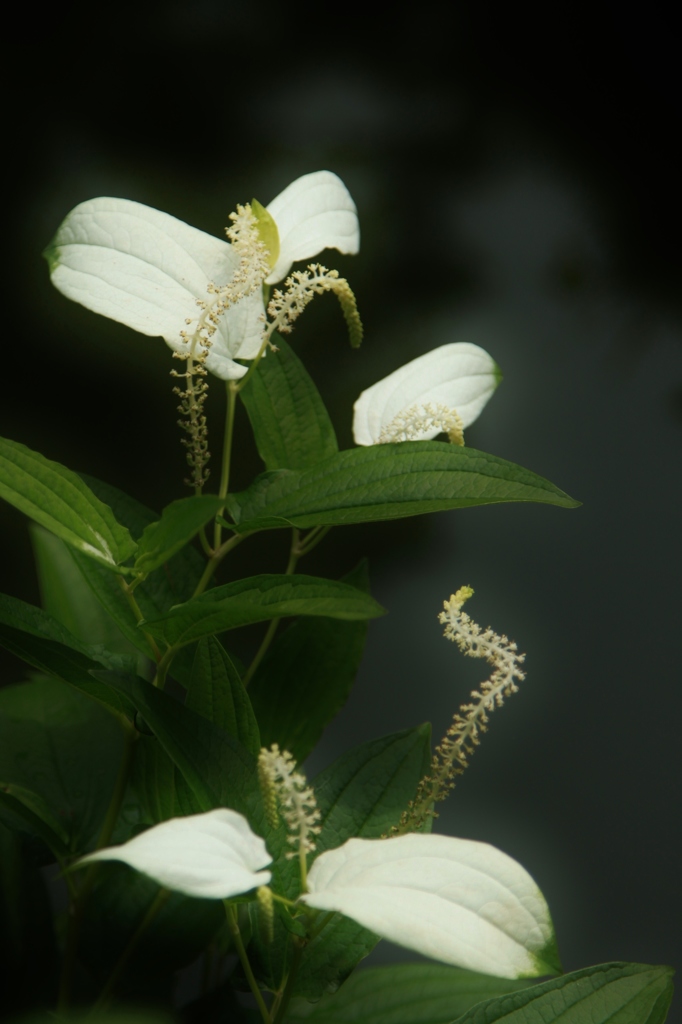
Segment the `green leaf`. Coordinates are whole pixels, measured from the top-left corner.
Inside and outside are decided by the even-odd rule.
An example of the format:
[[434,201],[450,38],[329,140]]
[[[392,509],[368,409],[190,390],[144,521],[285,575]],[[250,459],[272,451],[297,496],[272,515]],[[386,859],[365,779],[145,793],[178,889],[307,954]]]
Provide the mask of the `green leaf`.
[[[144,616],[154,618],[168,610],[171,606],[187,600],[192,594],[204,570],[205,561],[195,549],[188,546],[177,553],[163,566],[153,571],[135,590],[135,599]],[[126,638],[148,658],[153,658],[153,653],[118,582],[112,574],[101,569],[96,563],[74,552],[75,561],[89,586],[108,615],[112,618]],[[135,538],[140,538],[147,526],[158,521],[158,515],[117,489],[92,478],[87,478],[87,482],[97,496],[111,506],[118,520],[124,524]]]
[[41,839],[52,851],[57,858],[68,857],[70,852],[67,845],[68,838],[61,824],[53,815],[45,800],[33,791],[17,784],[0,782],[0,816],[6,823]]
[[333,426],[317,388],[302,363],[283,338],[275,336],[274,340],[279,350],[267,354],[240,393],[251,423],[259,453],[268,471],[279,469],[303,470],[310,468],[339,451]]
[[476,1006],[457,1019],[457,1024],[494,1024],[499,1021],[509,1024],[610,1024],[663,1024],[672,996],[672,968],[628,963],[609,963],[587,968],[511,994],[489,1000]]
[[208,495],[196,495],[172,502],[163,510],[160,520],[146,527],[139,542],[135,569],[147,573],[160,567],[189,542],[224,506],[225,500],[216,496]]
[[326,616],[344,620],[361,620],[377,617],[385,612],[380,605],[368,595],[345,583],[302,575],[286,575],[264,574],[217,587],[181,605],[173,607],[163,617],[143,622],[144,630],[174,646],[181,646],[204,637],[237,627],[281,617],[301,615]]
[[67,845],[73,853],[85,852],[99,831],[114,788],[123,749],[123,733],[117,722],[95,703],[56,680],[42,678],[0,690],[0,778],[37,795],[61,824]]
[[335,994],[324,997],[310,1012],[309,1004],[290,1010],[287,1020],[310,1020],[312,1024],[447,1024],[474,1005],[486,999],[527,987],[527,981],[518,981],[493,977],[439,964],[424,963],[397,965],[360,970],[351,976]]
[[[43,609],[54,619],[58,620],[82,643],[89,646],[102,645],[108,651],[128,655],[137,659],[138,653],[100,603],[93,600],[93,594],[75,560],[76,553],[58,537],[36,524],[31,524],[30,533],[38,572]],[[105,570],[100,570],[109,582],[114,582],[110,573]],[[88,565],[98,569],[91,560],[83,558]]]
[[137,741],[135,755],[131,777],[131,785],[145,813],[153,825],[180,815],[176,794],[176,767],[154,735],[140,735]]
[[[262,745],[268,747],[275,742],[292,753],[297,762],[302,763],[315,746],[325,726],[333,719],[344,704],[351,690],[363,653],[367,631],[366,621],[344,622],[329,618],[301,618],[276,638],[254,676],[249,689],[250,698],[260,726]],[[368,594],[369,588],[367,569],[364,562],[356,569],[342,580]]]
[[[393,734],[360,746],[341,757],[313,780],[312,784],[321,813],[321,831],[316,844],[316,855],[337,847],[351,837],[377,838],[384,834],[395,824],[414,795],[419,781],[427,770],[430,762],[430,726],[424,725],[417,728]],[[326,991],[339,985],[376,944],[377,936],[348,918],[334,915],[317,936],[306,946],[295,986],[295,994],[316,1000]]]
[[78,475],[21,444],[0,438],[0,496],[81,552],[109,569],[115,569],[134,553],[136,546],[127,529],[117,521],[111,509],[98,499]]
[[116,712],[132,718],[135,708],[126,697],[104,682],[92,675],[92,671],[98,671],[105,667],[112,667],[112,658],[103,650],[84,645],[60,623],[38,608],[6,595],[0,595],[0,645],[4,647],[33,667],[66,682]]
[[197,644],[192,667],[189,686],[186,698],[186,706],[199,714],[239,741],[254,756],[258,755],[261,745],[258,723],[249,698],[236,668],[222,645],[213,637],[206,637]]
[[280,471],[261,475],[248,490],[229,497],[227,506],[236,524],[233,529],[240,532],[289,526],[307,528],[319,525],[337,525],[393,519],[450,509],[512,501],[531,501],[571,508],[580,504],[548,481],[512,463],[472,449],[446,443],[423,441],[376,445],[344,451],[305,471]]
[[100,675],[125,691],[167,755],[179,770],[191,791],[193,804],[186,807],[185,813],[200,812],[223,806],[231,807],[243,814],[254,824],[254,812],[260,820],[263,815],[254,757],[233,737],[165,692],[155,688],[140,678],[126,679],[109,672]]

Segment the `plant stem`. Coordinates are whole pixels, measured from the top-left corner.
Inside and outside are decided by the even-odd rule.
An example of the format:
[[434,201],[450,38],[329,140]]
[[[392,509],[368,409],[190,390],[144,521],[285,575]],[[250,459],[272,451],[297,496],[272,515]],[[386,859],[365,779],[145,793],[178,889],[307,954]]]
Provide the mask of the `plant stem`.
[[171,894],[169,890],[161,889],[150,906],[119,958],[97,1000],[93,1007],[93,1011],[103,1009],[110,1000],[112,994],[124,971],[127,964],[149,926],[167,901]]
[[[281,618],[273,618],[270,623],[262,642],[247,671],[242,681],[245,688],[247,688],[269,647],[273,639]],[[294,573],[298,560],[301,556],[299,552],[300,532],[297,528],[293,528],[288,564],[284,573],[289,575]]]
[[[134,614],[138,625],[145,618],[135,598],[131,589],[123,577],[119,575],[117,578],[129,604]],[[149,634],[143,630],[143,634],[153,652],[155,660],[159,662],[162,656],[154,638]]]
[[[88,868],[82,885],[75,896],[69,910],[65,947],[59,989],[57,1012],[65,1012],[69,1005],[79,937],[84,910],[100,865],[96,863]],[[131,727],[127,729],[121,763],[110,802],[96,845],[96,850],[102,849],[109,843],[118,818],[125,794],[133,764],[137,734]]]
[[250,987],[258,1005],[264,1024],[272,1024],[271,1017],[255,978],[243,942],[239,928],[236,908],[225,900],[224,902],[229,929],[233,938],[241,964]]
[[[237,395],[239,389],[235,381],[227,381],[227,405],[224,440],[222,458],[221,480],[219,492],[219,497],[225,498],[228,492],[231,462],[231,455],[234,431],[234,421]],[[216,521],[214,535],[214,549],[217,550],[221,546],[222,530],[220,523]],[[225,509],[221,509],[218,515],[222,515]]]
[[[217,567],[225,556],[252,533],[247,532],[242,534],[236,534],[231,537],[213,552],[207,564],[203,574],[192,596],[196,597],[203,593],[206,587]],[[251,531],[254,533],[259,531]]]
[[273,1024],[280,1024],[286,1013],[290,999],[293,993],[293,988],[300,964],[304,947],[302,943],[294,938],[295,946],[294,954],[291,967],[284,990]]

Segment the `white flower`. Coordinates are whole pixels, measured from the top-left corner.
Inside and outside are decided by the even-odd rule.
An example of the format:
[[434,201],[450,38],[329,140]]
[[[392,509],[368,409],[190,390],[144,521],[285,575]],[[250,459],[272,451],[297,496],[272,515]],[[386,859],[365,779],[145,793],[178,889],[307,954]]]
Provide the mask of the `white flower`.
[[493,393],[501,378],[499,370],[490,355],[477,345],[462,342],[441,346],[409,362],[361,393],[354,406],[353,432],[356,444],[366,446],[390,441],[427,440],[444,431],[461,444],[461,429],[474,422]]
[[[100,198],[81,203],[66,217],[46,253],[53,283],[66,297],[149,336],[161,336],[176,353],[188,349],[180,331],[190,334],[198,320],[197,303],[207,303],[232,281],[242,262],[235,246],[192,227],[171,216],[138,203],[122,199]],[[270,232],[272,249],[280,248],[266,283],[275,283],[285,277],[293,261],[310,258],[329,246],[350,254],[359,250],[359,230],[355,204],[340,178],[327,170],[304,175],[286,188],[266,209],[278,231]],[[240,379],[248,369],[233,360],[254,358],[261,347],[264,311],[260,283],[266,277],[268,266],[255,286],[218,315],[218,322],[204,366],[222,379]]]
[[[545,900],[530,875],[514,860],[487,844],[437,835],[411,834],[380,840],[350,839],[338,848],[318,855],[308,875],[308,891],[299,900],[314,909],[340,912],[384,938],[445,963],[504,977],[532,976],[558,970],[552,923]],[[104,849],[82,859],[81,864],[104,860],[119,860],[145,873],[163,886],[199,898],[228,898],[267,885],[272,875],[264,869],[271,861],[263,840],[254,834],[245,818],[233,810],[219,809],[205,813],[167,821],[150,829],[121,846]]]
[[241,814],[229,809],[220,808],[208,812],[169,820],[155,826],[119,846],[102,849],[82,859],[81,864],[105,860],[121,861],[152,878],[162,886],[194,897],[223,899],[243,893],[270,882],[271,872],[263,870],[272,860],[262,839],[253,833],[247,821]]
[[488,844],[438,835],[411,834],[382,840],[351,839],[337,849],[323,853],[315,861],[308,876],[309,893],[300,898],[308,905],[326,911],[339,911],[384,938],[442,962],[472,970],[511,978],[548,973],[557,970],[553,928],[546,902],[531,876],[514,860]]

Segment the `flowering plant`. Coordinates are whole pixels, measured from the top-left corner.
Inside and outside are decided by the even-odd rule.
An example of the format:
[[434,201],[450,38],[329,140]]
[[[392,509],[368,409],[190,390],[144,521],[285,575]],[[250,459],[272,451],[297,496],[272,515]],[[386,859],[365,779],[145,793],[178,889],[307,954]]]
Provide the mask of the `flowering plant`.
[[[361,658],[368,622],[385,611],[371,596],[364,563],[338,581],[296,571],[332,528],[506,501],[533,501],[568,508],[579,504],[550,482],[512,463],[464,446],[464,430],[479,416],[501,378],[493,359],[478,346],[458,341],[425,353],[362,392],[353,411],[356,448],[339,452],[335,431],[315,384],[285,338],[314,296],[331,291],[338,300],[355,348],[364,332],[348,281],[318,263],[290,270],[331,247],[352,255],[359,250],[358,213],[337,175],[323,170],[296,180],[265,208],[255,200],[232,213],[224,242],[157,211],[122,199],[94,199],[69,213],[46,252],[53,283],[65,296],[147,335],[162,337],[171,348],[192,492],[155,514],[108,484],[79,475],[15,441],[0,440],[0,495],[30,517],[45,607],[0,597],[0,641],[35,671],[27,682],[0,691],[0,836],[5,863],[55,864],[66,911],[41,906],[45,968],[38,1005],[61,1019],[87,1005],[92,1021],[111,1006],[149,1004],[170,1011],[176,972],[199,958],[203,965],[201,991],[179,1020],[336,1021],[446,1022],[663,1022],[671,991],[669,969],[613,962],[563,976],[548,905],[526,868],[489,844],[433,833],[435,806],[448,796],[487,728],[490,716],[524,681],[524,657],[510,638],[479,626],[463,609],[474,591],[463,585],[442,605],[445,634],[464,655],[487,661],[490,676],[473,691],[432,753],[428,728],[421,726],[355,747],[308,783],[301,766],[348,695]],[[286,571],[234,578],[228,556],[237,546],[269,530],[291,533]],[[230,489],[237,401],[245,407],[264,468],[244,491]],[[226,391],[224,440],[214,488],[205,401],[214,377]],[[381,937],[438,962],[354,971]],[[231,650],[229,631],[267,624],[246,665]],[[42,884],[34,866],[18,901]]]

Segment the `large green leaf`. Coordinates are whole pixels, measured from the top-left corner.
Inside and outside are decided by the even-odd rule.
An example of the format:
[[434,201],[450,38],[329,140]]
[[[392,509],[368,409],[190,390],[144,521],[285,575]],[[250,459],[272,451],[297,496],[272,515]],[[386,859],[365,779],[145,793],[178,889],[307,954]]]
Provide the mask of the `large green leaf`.
[[254,811],[260,819],[263,814],[254,757],[233,737],[165,692],[157,689],[139,678],[127,678],[104,672],[101,676],[122,689],[135,704],[140,715],[165,752],[178,769],[192,794],[192,803],[186,803],[185,813],[205,811],[222,806],[230,807],[246,815],[254,823]]
[[[154,619],[173,605],[187,600],[192,594],[204,570],[205,560],[192,546],[186,546],[161,567],[151,572],[135,592],[135,599],[143,615]],[[138,628],[135,615],[118,582],[110,573],[104,571],[90,559],[86,559],[75,552],[75,560],[81,572],[102,606],[128,640],[147,657],[152,657],[153,653],[142,631]],[[120,522],[124,523],[135,538],[140,538],[147,527],[159,520],[157,515],[118,489],[91,478],[86,478],[88,484],[99,497],[110,505]]]
[[164,616],[143,622],[144,630],[172,645],[181,646],[204,637],[237,627],[281,617],[302,615],[323,616],[344,620],[363,620],[381,615],[385,612],[374,599],[346,583],[302,575],[263,574],[217,587],[181,605],[173,607]]
[[194,656],[186,700],[186,706],[204,717],[237,740],[254,755],[258,755],[261,746],[258,722],[240,676],[228,654],[215,637],[206,637],[197,644]]
[[334,429],[316,386],[299,359],[283,338],[276,335],[274,339],[278,350],[267,354],[240,394],[248,413],[258,449],[267,470],[285,469],[300,470],[309,468],[339,451]]
[[[430,726],[424,725],[417,728],[393,734],[360,746],[341,757],[312,781],[320,810],[322,831],[316,843],[316,855],[340,845],[352,836],[375,838],[384,834],[399,821],[401,813],[414,796],[418,783],[430,764]],[[363,957],[367,955],[378,941],[377,936],[348,918],[334,914],[317,936],[306,946],[295,986],[296,994],[314,999],[340,984]]]
[[426,963],[413,963],[359,970],[350,977],[336,993],[325,997],[310,1011],[310,1004],[300,1004],[289,1011],[288,1020],[309,1020],[315,1024],[447,1024],[474,1005],[484,1000],[527,987],[529,982],[498,978],[440,964]]
[[189,542],[224,506],[225,499],[210,495],[195,495],[172,502],[163,510],[160,520],[146,527],[139,542],[134,569],[147,573],[160,567]]
[[67,683],[115,711],[132,718],[135,709],[128,699],[105,682],[92,675],[93,671],[111,667],[117,659],[100,648],[92,648],[80,642],[67,628],[40,609],[10,596],[0,595],[0,644],[33,667]]
[[386,520],[456,508],[510,501],[531,501],[552,504],[569,508],[580,504],[544,478],[505,460],[468,448],[441,442],[424,441],[377,445],[344,451],[305,471],[280,471],[261,475],[248,490],[230,497],[227,506],[239,532],[293,525],[302,528]]
[[[302,762],[315,746],[325,726],[333,719],[345,702],[351,690],[363,653],[367,630],[366,621],[345,622],[329,618],[306,618],[300,619],[277,637],[254,676],[248,692],[260,726],[262,744],[268,747],[275,742],[292,753],[297,762]],[[366,564],[362,564],[354,571],[342,580],[366,593],[369,589]]]
[[57,858],[69,857],[68,837],[61,823],[54,816],[45,800],[35,792],[20,785],[0,781],[0,817],[7,825],[40,838],[52,851]]
[[[42,608],[54,619],[58,620],[81,642],[90,646],[101,645],[108,651],[131,656],[136,660],[140,658],[139,652],[122,633],[118,626],[99,602],[93,599],[92,591],[76,563],[77,553],[59,538],[37,524],[31,524],[30,533],[39,578]],[[102,570],[102,575],[111,583],[112,578],[109,572]],[[84,559],[87,564],[97,568],[89,559]]]
[[115,569],[134,553],[136,546],[127,529],[118,522],[111,509],[98,498],[77,474],[21,444],[5,439],[0,439],[0,496],[84,554],[109,569]]
[[661,1024],[665,1020],[673,989],[672,979],[673,971],[670,967],[623,963],[608,963],[584,969],[518,992],[492,999],[480,1004],[457,1018],[457,1024],[556,1024]]
[[[123,749],[123,733],[117,722],[95,703],[55,680],[43,678],[0,690],[0,779],[36,794],[60,824],[67,846],[73,853],[85,852],[99,831],[114,788]],[[36,813],[40,807],[34,803],[32,809]]]

